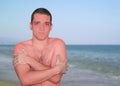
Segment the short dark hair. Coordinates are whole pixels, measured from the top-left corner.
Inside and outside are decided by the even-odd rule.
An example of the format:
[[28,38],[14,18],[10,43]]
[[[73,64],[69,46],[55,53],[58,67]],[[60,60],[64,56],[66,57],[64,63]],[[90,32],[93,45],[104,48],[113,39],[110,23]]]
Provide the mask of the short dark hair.
[[50,21],[52,25],[52,15],[51,14],[47,9],[43,8],[36,8],[38,9],[34,10],[31,16],[31,23],[32,23],[34,18],[34,14],[39,13],[40,14],[44,14],[50,16]]

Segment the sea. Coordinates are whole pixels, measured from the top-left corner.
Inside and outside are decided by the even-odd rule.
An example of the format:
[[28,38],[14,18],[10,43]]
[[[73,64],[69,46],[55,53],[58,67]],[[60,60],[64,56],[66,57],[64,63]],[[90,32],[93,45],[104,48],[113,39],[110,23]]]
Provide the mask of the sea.
[[[74,81],[79,79],[79,77],[81,77],[83,72],[85,72],[93,74],[97,74],[97,77],[101,76],[101,75],[106,78],[110,78],[120,81],[120,45],[67,45],[67,55],[69,67],[68,70],[68,74],[65,75],[63,79],[67,81],[70,81],[74,79]],[[0,80],[19,81],[13,67],[12,61],[13,55],[13,51],[14,45],[0,45]],[[87,78],[91,79],[88,75]],[[118,82],[116,83],[120,84],[120,82]],[[79,72],[83,71],[82,72],[82,73]],[[64,81],[63,82],[64,84]]]

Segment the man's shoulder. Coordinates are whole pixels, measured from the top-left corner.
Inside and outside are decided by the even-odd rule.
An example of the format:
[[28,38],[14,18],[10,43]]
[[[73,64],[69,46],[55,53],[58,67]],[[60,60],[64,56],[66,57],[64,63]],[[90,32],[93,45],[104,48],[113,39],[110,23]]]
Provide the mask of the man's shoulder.
[[14,48],[24,48],[25,46],[30,44],[30,40],[25,40],[27,41],[23,41],[16,44]]
[[65,43],[62,39],[58,38],[52,38],[52,43],[56,43],[54,44],[61,43]]
[[62,39],[58,38],[52,38],[52,44],[57,46],[61,46],[66,44],[65,43]]

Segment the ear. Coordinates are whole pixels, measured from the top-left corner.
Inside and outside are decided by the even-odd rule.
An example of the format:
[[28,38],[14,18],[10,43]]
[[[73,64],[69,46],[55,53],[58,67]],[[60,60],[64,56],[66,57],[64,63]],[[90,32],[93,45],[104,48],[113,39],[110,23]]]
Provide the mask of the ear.
[[29,26],[30,28],[32,31],[32,24],[31,22]]
[[51,24],[50,30],[52,30],[53,26],[53,24]]

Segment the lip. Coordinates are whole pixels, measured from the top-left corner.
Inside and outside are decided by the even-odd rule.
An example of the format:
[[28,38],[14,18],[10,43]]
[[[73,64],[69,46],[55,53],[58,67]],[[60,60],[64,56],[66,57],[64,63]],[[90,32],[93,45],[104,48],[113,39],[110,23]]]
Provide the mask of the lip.
[[46,33],[42,32],[39,32],[39,34],[43,34],[42,35]]

